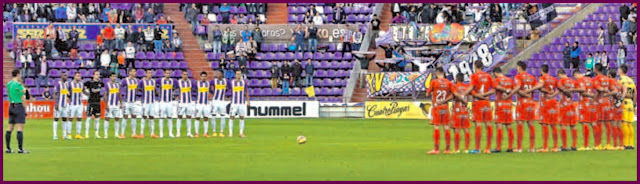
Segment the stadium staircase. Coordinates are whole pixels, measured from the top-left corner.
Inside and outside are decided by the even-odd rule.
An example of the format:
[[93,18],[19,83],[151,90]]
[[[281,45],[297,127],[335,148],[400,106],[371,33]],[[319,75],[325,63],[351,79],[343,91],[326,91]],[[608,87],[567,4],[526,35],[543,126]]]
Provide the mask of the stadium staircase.
[[267,6],[267,11],[266,15],[267,19],[267,24],[288,24],[288,20],[287,18],[289,14],[288,10],[287,3],[269,3]]
[[[10,52],[6,49],[6,44],[4,44],[3,49],[3,85],[7,83],[11,80],[11,73],[15,68],[15,64],[13,60],[10,56]],[[5,43],[10,41],[9,39],[5,39],[6,41]]]
[[502,67],[503,71],[509,71],[515,68],[517,61],[527,60],[530,59],[533,54],[539,52],[544,46],[549,44],[554,41],[555,38],[559,37],[567,30],[572,29],[573,25],[577,22],[583,21],[587,16],[597,10],[597,8],[603,5],[602,3],[590,3],[579,11],[578,11],[571,17],[563,21],[554,29],[546,35],[530,45],[525,49],[518,54],[509,59]]
[[[183,50],[184,58],[187,62],[189,70],[191,70],[194,77],[199,75],[202,71],[207,71],[211,77],[212,70],[208,61],[207,61],[205,53],[199,45],[196,37],[190,32],[192,32],[190,23],[186,20],[182,18],[175,18],[174,21],[175,29],[179,34],[180,37],[183,42]],[[167,16],[176,17],[184,17],[183,12],[179,11],[179,3],[166,3],[164,7],[164,12]]]

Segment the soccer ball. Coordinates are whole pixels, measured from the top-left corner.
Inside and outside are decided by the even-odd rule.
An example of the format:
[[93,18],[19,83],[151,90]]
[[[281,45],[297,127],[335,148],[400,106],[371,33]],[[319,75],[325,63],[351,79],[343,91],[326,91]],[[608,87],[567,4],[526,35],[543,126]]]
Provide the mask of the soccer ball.
[[306,137],[301,135],[302,136],[298,136],[297,138],[297,142],[298,144],[302,144],[306,143],[307,139]]

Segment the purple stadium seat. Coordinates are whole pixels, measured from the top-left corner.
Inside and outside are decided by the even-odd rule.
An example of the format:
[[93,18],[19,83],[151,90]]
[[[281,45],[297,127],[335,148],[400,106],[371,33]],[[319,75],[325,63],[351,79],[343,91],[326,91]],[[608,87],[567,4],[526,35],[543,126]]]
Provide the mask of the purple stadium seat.
[[170,64],[170,68],[173,69],[179,69],[180,67],[180,63],[177,61],[171,61]]
[[342,52],[336,52],[333,54],[333,58],[331,59],[336,60],[341,60],[342,58]]
[[285,60],[285,56],[284,53],[280,52],[279,52],[275,54],[275,60]]
[[278,46],[278,51],[283,52],[288,51],[289,49],[289,45],[284,43],[280,44]]
[[345,55],[341,58],[344,60],[349,60],[353,59],[352,54],[353,53],[348,52],[343,54]]
[[291,95],[297,96],[301,95],[301,91],[300,88],[294,88],[292,89],[291,90]]
[[305,52],[304,55],[303,59],[305,60],[309,59],[313,59],[313,53],[309,52]]
[[26,78],[25,81],[25,85],[28,86],[35,86],[35,81],[31,78]]
[[335,76],[337,72],[334,70],[327,70],[327,74],[326,75],[327,77],[331,77]]
[[144,52],[137,52],[136,54],[136,58],[139,59],[146,59],[146,56]]
[[338,70],[336,73],[336,77],[345,77],[346,75],[344,70]]
[[324,59],[324,54],[320,53],[321,52],[316,52],[314,55],[313,59],[318,60]]
[[264,61],[265,60],[274,60],[275,58],[275,54],[271,52],[267,53],[266,53]]
[[[156,54],[155,58],[158,59],[165,59],[166,58],[165,54],[166,53],[160,52],[156,53]],[[168,52],[166,55],[169,55]]]
[[286,52],[285,56],[283,57],[287,60],[293,60],[294,58],[294,54],[291,52]]
[[317,68],[326,69],[330,67],[330,63],[327,61],[321,61],[320,63],[320,67]]
[[149,59],[155,59],[155,53],[153,52],[147,52],[146,54],[146,58]]
[[324,59],[327,60],[332,60],[334,55],[330,52],[328,52],[324,54]]
[[60,77],[60,73],[59,70],[55,69],[51,69],[49,72],[49,77],[53,77],[55,78]]
[[326,75],[326,74],[325,70],[317,70],[315,76],[318,77],[325,77]]
[[341,86],[339,87],[344,86],[345,86],[344,82],[343,80],[338,78],[339,79],[336,79],[332,82],[334,82],[333,85],[336,86]]
[[259,67],[259,63],[256,61],[251,61],[250,64],[249,68],[252,69],[258,69]]
[[269,51],[269,44],[264,43],[263,42],[260,46],[261,51]]
[[327,78],[325,78],[322,82],[322,86],[333,86],[333,81],[331,79]]
[[296,52],[294,58],[299,60],[303,60],[304,59],[303,55],[305,55],[301,52]]
[[319,79],[313,79],[313,85],[316,86],[323,86],[323,80]]
[[340,62],[338,61],[333,61],[329,64],[331,64],[330,67],[330,68],[335,69],[339,69],[340,67]]
[[277,88],[273,89],[273,90],[271,94],[273,96],[277,96],[282,95],[283,92],[281,88]]
[[183,52],[176,52],[175,59],[182,60],[184,60],[184,57]]
[[181,69],[188,69],[188,65],[186,61],[184,61],[180,62],[180,65],[179,65]]

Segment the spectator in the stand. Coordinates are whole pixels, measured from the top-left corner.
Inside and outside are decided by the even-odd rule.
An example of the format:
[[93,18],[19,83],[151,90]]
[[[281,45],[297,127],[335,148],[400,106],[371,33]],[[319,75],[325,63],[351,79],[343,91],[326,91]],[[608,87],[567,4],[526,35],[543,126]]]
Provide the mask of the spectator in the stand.
[[590,52],[587,56],[587,59],[585,61],[585,68],[587,73],[589,73],[589,76],[593,77],[595,76],[594,73],[593,68],[595,64],[595,61],[591,53]]
[[323,21],[323,16],[320,15],[320,13],[316,12],[314,17],[313,18],[313,24],[316,25],[323,25],[324,21],[323,23],[324,19]]
[[153,34],[154,34],[154,42],[155,52],[161,52],[162,50],[162,36],[164,33],[164,31],[160,28],[159,24],[156,24],[155,27]]
[[604,34],[605,36],[604,28],[601,26],[600,26],[598,31],[597,32],[598,45],[604,45],[605,40],[604,36],[605,38]]
[[125,34],[125,30],[122,26],[121,24],[118,24],[114,30],[115,38],[115,49],[118,50],[123,50],[124,46]]
[[343,32],[342,39],[342,49],[343,55],[347,52],[351,52],[352,48],[351,49],[351,44],[354,36],[354,32],[350,30],[349,24],[346,24]]
[[245,42],[248,42],[249,41],[249,37],[253,36],[252,35],[252,32],[249,30],[247,25],[245,25],[244,28],[245,29],[241,31],[242,40]]
[[118,65],[118,58],[117,51],[113,50],[112,50],[109,58],[110,58],[109,64],[110,72],[115,73],[117,73],[119,68]]
[[356,50],[356,51],[360,50],[360,47],[362,43],[364,37],[364,33],[363,33],[359,31],[355,31],[354,34],[352,46],[352,50]]
[[27,35],[25,40],[23,41],[22,48],[25,49],[31,49],[35,48],[36,42],[36,41],[31,38],[31,35]]
[[136,38],[135,31],[133,29],[133,25],[128,25],[124,35],[124,42],[127,43],[132,42],[132,43],[136,42],[137,39]]
[[282,84],[282,91],[283,89],[282,93],[285,95],[289,94],[289,91],[291,78],[288,73],[283,73],[282,80],[281,78]]
[[222,70],[224,78],[227,79],[231,78],[229,76],[229,68],[228,64],[225,59],[225,55],[223,54],[222,56],[221,54],[220,61],[218,61],[219,66],[220,70]]
[[43,56],[47,56],[47,55],[44,51],[43,53],[41,48],[37,48],[35,52],[33,53],[32,54],[32,58],[41,58]]
[[303,21],[300,23],[305,24],[311,24],[313,22],[314,16],[315,15],[311,15],[310,12],[307,12],[304,14]]
[[68,22],[76,22],[77,14],[77,9],[75,4],[71,3],[70,3],[69,7],[66,10],[67,23]]
[[224,24],[228,24],[230,23],[229,18],[231,8],[230,7],[227,3],[223,3],[221,7],[219,9],[220,13],[222,17],[222,23]]
[[230,20],[230,24],[238,24],[238,20],[236,15],[235,14],[233,15],[232,16]]
[[623,21],[620,32],[620,37],[621,41],[626,45],[629,44],[629,40],[628,39],[630,27],[630,22],[624,18],[623,17]]
[[98,35],[96,37],[96,48],[97,46],[96,50],[98,50],[98,47],[104,50],[105,49],[104,46],[104,37],[102,33],[98,33]]
[[65,22],[67,19],[66,8],[64,3],[61,3],[57,9],[55,10],[56,18],[57,22]]
[[58,28],[57,26],[57,35],[56,44],[55,48],[56,48],[58,52],[62,53],[64,51],[69,51],[68,49],[68,45],[67,40],[68,42],[68,36],[62,28],[60,25]]
[[245,42],[246,49],[247,51],[247,56],[249,60],[254,60],[256,55],[258,46],[256,41],[250,35],[248,42]]
[[436,24],[445,23],[447,22],[448,13],[445,11],[441,11],[437,16],[435,22]]
[[307,28],[308,46],[308,51],[311,52],[316,52],[317,50],[317,35],[318,29],[315,25],[311,25],[311,27],[309,28]]
[[227,27],[223,34],[222,39],[222,44],[224,45],[224,49],[222,49],[226,51],[234,49],[236,40],[235,36],[236,35],[231,32],[231,28],[229,27]]
[[139,26],[138,25],[137,30],[134,34],[134,38],[137,40],[134,42],[136,45],[136,51],[146,51],[145,36],[143,29],[143,26]]
[[393,57],[393,53],[394,49],[395,49],[393,45],[380,45],[380,47],[384,50],[385,54],[385,58],[388,59],[392,58]]
[[370,21],[372,28],[372,34],[373,32],[372,38],[376,38],[378,37],[378,33],[380,30],[380,23],[381,23],[379,18],[378,18],[376,14],[373,14],[373,17],[371,21]]
[[608,34],[609,40],[609,44],[612,45],[616,42],[616,35],[618,31],[619,30],[617,25],[613,20],[612,18],[609,18],[609,22],[607,24]]
[[594,65],[600,63],[601,63],[601,56],[599,51],[598,52],[597,50],[593,56],[594,61]]
[[302,79],[302,74],[303,68],[299,60],[297,59],[295,59],[292,68],[292,77],[293,79],[292,86],[297,87],[302,87],[303,80]]
[[416,23],[417,21],[417,15],[418,13],[415,7],[416,6],[411,6],[411,8],[409,12],[408,11],[405,17],[407,18],[407,22],[412,23]]
[[395,65],[396,69],[394,70],[399,71],[405,71],[405,66],[406,68],[407,63],[411,62],[409,61],[405,58],[405,53],[403,48],[399,48],[395,50],[394,51],[393,53],[395,58],[404,58],[401,60],[396,61]]
[[99,14],[99,7],[96,7],[99,5],[92,3],[90,3],[87,7],[88,12],[87,17],[87,22],[91,23],[95,23],[99,22],[100,18]]
[[159,24],[167,24],[168,22],[164,16],[161,16],[156,23]]
[[47,22],[47,15],[48,17],[50,12],[51,14],[51,11],[49,5],[46,5],[45,7],[44,3],[38,3],[37,7],[35,12],[38,17],[37,20],[37,22],[41,22],[42,23]]
[[252,31],[252,36],[256,43],[257,47],[257,52],[261,52],[261,44],[263,39],[262,34],[262,33],[261,29],[259,25],[256,25],[256,26],[253,32]]
[[101,21],[104,22],[108,22],[109,20],[109,13],[111,12],[111,8],[110,3],[106,3],[104,4],[105,6],[102,11],[101,17]]
[[381,64],[377,62],[375,63],[380,69],[381,67],[381,72],[391,72],[392,70],[391,65],[389,63],[385,63]]
[[136,57],[135,55],[136,53],[136,49],[133,44],[132,42],[128,42],[127,46],[125,48],[126,59],[125,68],[135,68],[134,61]]
[[238,21],[237,19],[239,25],[240,24],[247,24],[249,21],[247,17],[245,16],[243,15],[245,14],[239,14]]
[[406,23],[406,18],[400,14],[395,14],[391,22],[393,24],[401,24]]
[[491,22],[502,22],[502,8],[496,3],[492,3],[490,6],[490,18]]
[[607,73],[608,70],[610,66],[609,65],[609,59],[607,53],[606,55],[606,51],[603,51],[600,56],[600,62],[603,66],[603,73]]
[[237,60],[239,65],[242,66],[246,65],[247,59],[247,48],[245,42],[242,41],[242,40],[238,40],[240,41],[236,44],[235,52],[236,56],[236,60]]
[[630,8],[625,4],[627,3],[623,3],[622,6],[619,7],[620,21],[621,24],[626,20],[628,19],[628,15],[632,12],[630,12]]
[[[108,51],[109,50],[106,50],[102,51],[102,54],[100,54],[100,58],[99,56],[101,69],[103,71],[109,71],[109,68],[111,60],[111,56]],[[105,73],[107,72],[102,72]]]
[[47,85],[48,80],[48,76],[49,68],[48,64],[46,60],[46,56],[41,56],[38,60],[35,65],[35,73],[37,74],[36,87],[38,89],[40,89],[40,84],[43,83],[41,84]]
[[572,50],[572,48],[569,43],[570,42],[566,42],[565,45],[565,47],[562,52],[563,56],[563,61],[564,67],[568,69],[570,68],[570,64],[572,60],[571,54]]
[[318,14],[318,12],[315,5],[311,4],[309,7],[308,11],[306,12],[308,12],[312,15],[316,15],[317,12]]
[[144,9],[141,6],[141,4],[136,4],[134,10],[135,23],[144,23],[144,19],[145,13]]
[[77,49],[78,46],[77,46],[79,39],[79,32],[77,30],[76,26],[72,26],[72,29],[68,34],[69,37],[68,48],[73,49]]
[[428,7],[423,10],[422,19],[422,23],[432,24],[434,23],[439,11],[439,9],[436,4],[431,3]]
[[618,63],[616,63],[618,67],[624,64],[625,64],[625,59],[627,55],[627,51],[625,45],[624,46],[623,42],[619,42],[619,46],[617,50],[617,56],[616,54],[617,62]]
[[581,52],[581,48],[579,46],[579,42],[574,42],[573,47],[571,51],[571,56],[574,70],[575,69],[577,69],[579,65],[580,58]]
[[23,80],[32,72],[31,64],[33,64],[33,59],[31,54],[29,50],[28,49],[26,50],[22,50],[21,54],[19,58],[22,65],[22,74]]
[[84,6],[84,4],[83,3],[79,3],[77,9],[77,22],[86,23],[88,23],[87,19],[87,15],[89,11],[88,12],[88,7]]
[[296,28],[295,32],[293,34],[293,38],[292,38],[295,43],[295,51],[303,52],[305,33],[305,32],[300,24]]
[[183,43],[181,39],[180,38],[177,33],[174,33],[173,36],[173,40],[172,38],[171,44],[173,48],[174,53],[175,52],[179,52],[182,51]]
[[313,78],[315,70],[315,68],[313,64],[311,59],[310,58],[307,60],[307,64],[306,64],[304,69],[305,71],[305,83],[306,87],[313,86]]
[[115,31],[111,24],[108,24],[102,31],[104,37],[105,47],[110,50],[114,48]]
[[49,87],[46,87],[43,93],[42,94],[43,100],[52,100],[52,95]]
[[637,25],[636,18],[634,17],[630,17],[632,18],[629,18],[630,23],[629,24],[629,31],[628,35],[629,43],[631,44],[635,44],[636,42],[637,29]]
[[152,9],[148,9],[144,15],[144,17],[143,18],[145,23],[153,23],[154,21],[154,15],[152,11]]
[[213,44],[212,42],[213,52],[215,53],[219,53],[221,52],[222,40],[222,34],[221,30],[220,30],[218,25],[215,25],[213,30],[212,31],[212,38]]
[[368,73],[369,65],[371,61],[371,60],[375,59],[376,55],[374,54],[370,54],[362,55],[362,57],[360,57],[360,54],[353,54],[353,55],[360,63],[360,72],[358,76],[358,79],[360,82],[359,88],[363,88],[365,83],[366,83],[365,77]]
[[277,88],[279,80],[280,74],[280,68],[276,62],[274,61],[272,61],[272,66],[270,67],[271,77],[271,87],[273,88]]
[[161,50],[165,52],[174,52],[175,50],[175,48],[172,43],[173,39],[172,41],[167,40],[163,40],[162,42],[162,46]]
[[124,69],[125,61],[125,57],[126,57],[124,52],[117,52],[117,65],[118,69]]
[[151,49],[154,48],[154,29],[153,31],[152,26],[146,26],[146,29],[144,31],[144,35],[146,48],[145,51],[153,50]]
[[[289,74],[287,75],[291,76],[292,68],[292,67],[289,63],[289,61],[285,60],[282,66],[280,67],[281,75],[284,76],[284,74]],[[291,82],[290,80],[287,81]]]
[[196,7],[196,6],[195,2],[187,12],[187,18],[190,22],[192,26],[192,30],[195,30],[198,26],[199,23],[197,14],[198,16],[199,11]]
[[340,4],[336,4],[336,6],[333,10],[334,14],[332,15],[334,16],[333,18],[334,24],[340,24],[344,23],[343,21],[346,16],[344,11]]

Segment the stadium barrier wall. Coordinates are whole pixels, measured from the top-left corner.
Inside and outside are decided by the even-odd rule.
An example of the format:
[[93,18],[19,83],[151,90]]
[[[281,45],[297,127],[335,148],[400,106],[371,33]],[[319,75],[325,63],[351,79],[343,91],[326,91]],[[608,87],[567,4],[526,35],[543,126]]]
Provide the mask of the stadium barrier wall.
[[[365,102],[364,113],[364,118],[369,119],[432,119],[431,114],[431,108],[432,104],[430,100],[426,100],[424,101],[369,101]],[[534,108],[536,109],[535,114],[536,120],[540,120],[540,104],[536,103]],[[512,115],[515,121],[516,117],[516,103],[512,101]],[[467,106],[469,110],[469,117],[472,118],[473,114],[471,111],[472,106],[472,102],[468,102]],[[495,113],[495,103],[491,102],[492,113]],[[448,102],[450,113],[452,108],[453,103]]]
[[[294,24],[261,24],[260,28],[262,32],[263,39],[263,43],[274,43],[281,42],[292,43],[293,34],[298,25]],[[347,27],[343,24],[326,24],[324,25],[317,25],[318,31],[318,42],[335,42],[342,43],[341,38],[344,33],[344,29]],[[240,37],[242,29],[243,31],[247,27],[251,31],[255,30],[256,25],[230,24],[209,24],[207,28],[207,33],[210,42],[213,38],[213,31],[215,26],[219,26],[219,31],[220,29],[223,33],[226,28],[231,28],[231,35],[238,37]],[[353,31],[360,31],[360,26],[353,25],[348,28]],[[304,26],[310,26],[312,25],[302,24]]]
[[[85,40],[96,40],[97,37],[102,29],[103,29],[110,24],[104,23],[53,23],[54,27],[58,27],[61,26],[64,31],[67,32],[71,31],[73,26],[76,26],[76,30],[79,32],[78,38],[80,41]],[[44,39],[44,29],[50,24],[46,23],[14,23],[13,34],[14,38],[25,39],[26,35],[30,35],[34,39]],[[164,39],[171,39],[173,35],[172,33],[171,24],[159,24],[159,25],[163,32],[162,37]],[[137,32],[137,27],[144,26],[143,29],[147,26],[152,26],[155,30],[155,24],[121,24],[124,29],[128,29],[129,26],[133,26],[133,30]],[[116,29],[116,24],[112,24],[113,28]]]

